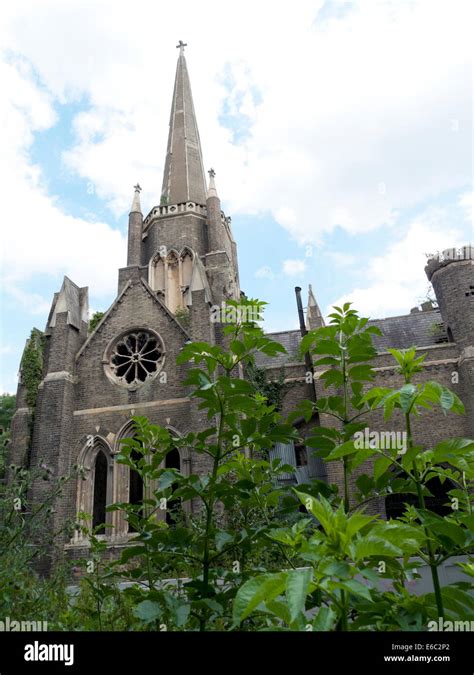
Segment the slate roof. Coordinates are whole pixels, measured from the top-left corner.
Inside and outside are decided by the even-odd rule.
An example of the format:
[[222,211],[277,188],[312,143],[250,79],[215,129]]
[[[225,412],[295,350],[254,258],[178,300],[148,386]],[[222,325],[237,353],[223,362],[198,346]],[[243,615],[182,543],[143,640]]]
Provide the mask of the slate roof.
[[[372,320],[367,324],[377,326],[382,332],[383,336],[374,336],[373,342],[378,352],[385,352],[389,347],[401,349],[413,346],[424,347],[446,341],[446,334],[443,327],[437,333],[436,325],[443,324],[439,309],[425,311],[418,311],[411,314]],[[301,363],[301,359],[295,358],[301,338],[299,329],[272,333],[267,336],[284,345],[288,353],[272,358],[260,353],[256,355],[256,365],[260,367],[270,366],[279,367],[293,361]]]
[[293,330],[271,333],[267,334],[271,339],[283,345],[289,354],[282,354],[275,357],[270,357],[261,353],[257,353],[255,356],[255,362],[258,367],[268,366],[277,367],[281,366],[292,360],[299,362],[302,360],[298,358],[294,359],[295,354],[296,355],[301,338],[300,329]]
[[[447,337],[443,326],[440,312],[438,309],[429,311],[418,311],[407,315],[391,317],[369,321],[369,325],[376,325],[382,332],[384,336],[374,336],[374,345],[379,352],[386,351],[388,347],[402,349],[407,348],[412,346],[423,347],[446,341]],[[437,330],[437,325],[441,325],[441,328]]]

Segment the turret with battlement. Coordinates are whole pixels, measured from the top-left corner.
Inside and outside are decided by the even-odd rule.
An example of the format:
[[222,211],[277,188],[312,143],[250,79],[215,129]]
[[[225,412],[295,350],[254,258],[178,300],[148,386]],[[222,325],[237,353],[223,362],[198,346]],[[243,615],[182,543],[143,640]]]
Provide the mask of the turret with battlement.
[[465,403],[469,433],[474,436],[474,398],[472,394],[474,390],[474,246],[467,245],[460,248],[450,248],[429,259],[425,271],[433,286],[446,330],[450,342],[455,342],[459,348],[459,356],[458,365],[460,392]]
[[462,348],[469,345],[474,345],[474,246],[467,245],[460,248],[453,248],[447,249],[429,259],[425,269],[428,279],[432,283],[441,313],[448,335],[449,340],[457,343]]

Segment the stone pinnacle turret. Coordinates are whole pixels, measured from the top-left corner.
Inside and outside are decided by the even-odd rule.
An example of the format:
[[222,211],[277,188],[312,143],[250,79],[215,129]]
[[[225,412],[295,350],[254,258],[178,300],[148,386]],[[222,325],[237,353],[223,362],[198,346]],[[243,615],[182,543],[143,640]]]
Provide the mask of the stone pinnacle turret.
[[141,259],[141,246],[142,238],[143,218],[140,201],[140,194],[141,188],[138,182],[134,187],[134,195],[130,213],[129,215],[128,238],[127,266],[135,266],[140,265]]
[[141,209],[140,198],[140,193],[142,188],[140,186],[138,182],[134,187],[134,191],[135,190],[131,208],[130,213],[142,213]]

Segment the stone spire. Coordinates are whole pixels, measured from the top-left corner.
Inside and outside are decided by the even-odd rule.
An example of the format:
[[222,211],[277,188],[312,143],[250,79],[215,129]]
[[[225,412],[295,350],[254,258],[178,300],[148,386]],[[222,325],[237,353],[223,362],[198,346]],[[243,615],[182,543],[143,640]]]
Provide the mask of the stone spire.
[[204,205],[206,201],[206,184],[200,140],[193,102],[189,77],[184,52],[185,45],[181,40],[177,46],[180,50],[177,66],[174,90],[171,109],[169,134],[162,189],[162,199],[171,204],[181,203],[189,201]]
[[142,189],[138,183],[134,186],[134,190],[135,190],[131,208],[130,213],[142,213],[141,208],[140,199],[140,195],[141,189]]
[[307,329],[311,330],[319,328],[325,325],[323,317],[313,292],[311,284],[309,284],[308,293],[307,313],[306,317],[306,321]]

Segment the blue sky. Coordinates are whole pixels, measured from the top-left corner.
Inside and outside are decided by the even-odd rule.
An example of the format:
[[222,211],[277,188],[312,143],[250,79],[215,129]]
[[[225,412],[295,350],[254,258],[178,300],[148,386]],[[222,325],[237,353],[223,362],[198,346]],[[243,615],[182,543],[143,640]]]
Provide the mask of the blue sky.
[[[457,2],[451,11],[444,3],[414,2],[349,3],[302,0],[297,13],[282,2],[272,3],[272,15],[262,6],[245,2],[229,17],[219,3],[206,0],[203,14],[191,3],[159,11],[152,2],[124,3],[72,1],[39,0],[3,9],[1,71],[5,94],[0,110],[4,120],[0,169],[6,204],[3,232],[0,389],[14,392],[20,355],[32,326],[44,328],[53,293],[59,290],[64,273],[81,285],[89,285],[91,310],[105,310],[115,297],[118,268],[125,264],[127,216],[136,180],[143,186],[142,204],[145,214],[159,202],[178,38],[188,41],[187,57],[206,166],[215,168],[218,191],[238,245],[241,286],[249,296],[267,300],[266,329],[272,331],[297,328],[294,286],[312,284],[323,313],[333,304],[349,299],[367,316],[405,314],[425,296],[428,286],[423,270],[426,253],[472,242],[472,97],[469,2]],[[134,12],[138,30],[130,30],[130,10]],[[167,25],[158,41],[153,25]]]

